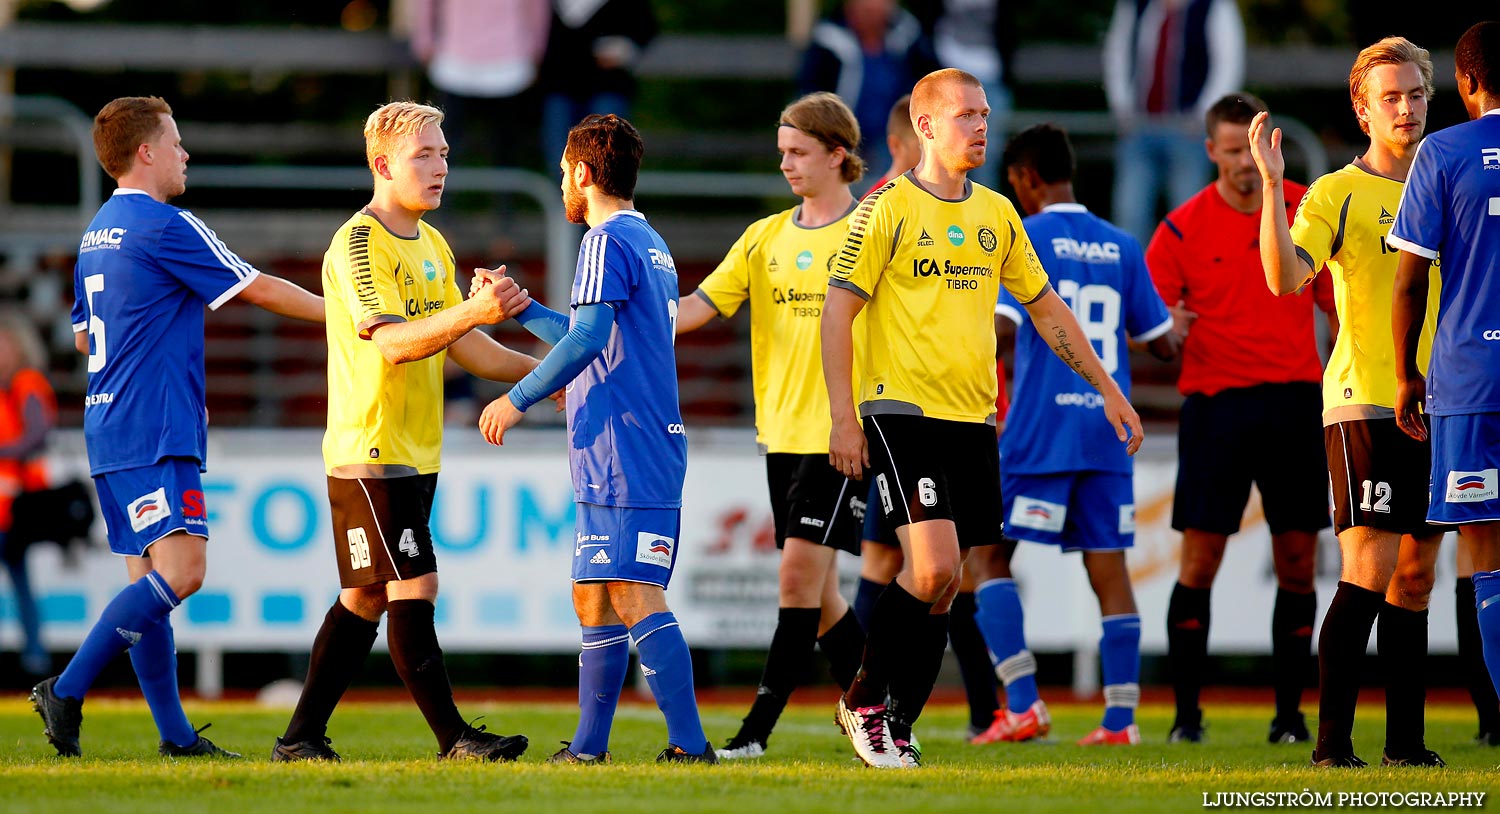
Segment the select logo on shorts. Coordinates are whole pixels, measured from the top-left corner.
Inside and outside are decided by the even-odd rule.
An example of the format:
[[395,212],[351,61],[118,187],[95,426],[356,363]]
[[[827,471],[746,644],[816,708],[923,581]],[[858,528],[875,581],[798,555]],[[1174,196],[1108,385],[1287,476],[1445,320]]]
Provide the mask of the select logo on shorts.
[[1008,522],[1014,526],[1052,532],[1061,532],[1064,527],[1067,509],[1065,505],[1024,496],[1017,496]]
[[127,510],[133,530],[139,532],[171,516],[170,505],[166,496],[165,486],[152,492],[137,498],[128,504]]
[[671,568],[675,539],[650,532],[638,532],[636,562],[655,565],[665,568]]
[[1134,504],[1127,504],[1119,507],[1119,520],[1118,533],[1122,535],[1129,534],[1134,534],[1136,531],[1136,525],[1135,508]]
[[1450,471],[1447,480],[1447,491],[1445,501],[1449,503],[1460,503],[1481,502],[1495,499],[1500,496],[1500,469],[1491,468],[1478,471]]

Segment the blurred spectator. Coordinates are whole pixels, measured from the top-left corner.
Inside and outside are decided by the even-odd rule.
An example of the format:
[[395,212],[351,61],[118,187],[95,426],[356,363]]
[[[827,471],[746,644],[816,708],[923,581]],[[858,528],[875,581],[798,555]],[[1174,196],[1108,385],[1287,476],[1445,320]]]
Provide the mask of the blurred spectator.
[[1009,68],[1016,45],[1015,0],[912,0],[907,5],[921,22],[932,42],[936,57],[942,67],[958,68],[980,78],[990,109],[988,142],[995,147],[984,166],[970,172],[969,178],[993,189],[998,187],[1000,162],[999,147],[1007,141],[1007,115],[1013,107],[1013,76]]
[[547,45],[549,13],[548,0],[409,0],[412,53],[426,66],[429,80],[441,93],[441,105],[445,113],[444,127],[450,139],[456,163],[515,166],[528,157],[524,142],[530,142],[532,154],[535,149],[536,96],[530,92]]
[[613,114],[628,118],[636,87],[633,72],[645,48],[656,35],[659,27],[649,0],[552,0],[551,29],[542,65],[543,101],[542,117],[544,166],[553,169],[563,154],[569,129],[590,113]]
[[897,7],[895,0],[845,0],[841,11],[819,22],[814,28],[798,74],[798,92],[833,91],[843,98],[854,112],[865,140],[860,151],[868,166],[886,166],[892,161],[885,142],[888,115],[895,100],[911,91],[916,81],[940,66],[916,17]]
[[22,492],[43,490],[48,486],[44,454],[47,434],[56,421],[56,406],[53,392],[42,370],[44,359],[42,347],[32,327],[13,312],[0,315],[0,548],[12,585],[18,617],[22,625],[23,641],[20,663],[23,671],[32,676],[44,676],[50,671],[50,658],[41,641],[39,609],[29,581],[23,546],[18,544],[15,551],[7,549],[13,519],[12,514],[13,503]]
[[1213,101],[1241,87],[1245,69],[1245,38],[1243,24],[1234,0],[1118,0],[1104,46],[1104,75],[1109,104],[1119,129],[1112,220],[1145,244],[1158,220],[1159,195],[1167,191],[1170,207],[1176,208],[1194,195],[1208,178],[1210,167],[1202,145],[1202,118]]

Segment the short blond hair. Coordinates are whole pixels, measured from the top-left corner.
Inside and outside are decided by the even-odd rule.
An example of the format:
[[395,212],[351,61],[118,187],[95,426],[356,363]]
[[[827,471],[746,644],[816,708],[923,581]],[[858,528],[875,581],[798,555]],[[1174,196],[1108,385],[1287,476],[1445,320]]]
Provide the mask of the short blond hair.
[[[1359,106],[1365,100],[1366,86],[1369,74],[1374,67],[1381,65],[1398,65],[1409,63],[1416,64],[1421,74],[1425,93],[1430,100],[1434,92],[1433,79],[1433,67],[1429,52],[1399,35],[1385,38],[1361,50],[1349,74],[1349,88],[1351,104],[1357,115]],[[1366,134],[1370,133],[1368,123],[1363,119],[1357,117],[1361,130]]]
[[855,115],[840,97],[830,92],[816,92],[802,97],[785,108],[780,115],[779,125],[791,127],[813,138],[831,152],[840,147],[845,150],[845,157],[840,169],[841,179],[844,183],[856,183],[866,172],[865,162],[857,153],[861,140],[861,131]]
[[968,86],[982,89],[983,85],[978,78],[962,70],[951,68],[945,68],[928,74],[916,83],[911,94],[909,114],[914,128],[918,117],[923,114],[932,115],[936,112],[935,106],[946,99],[947,92],[952,88]]
[[365,123],[363,132],[366,146],[367,163],[371,171],[375,171],[374,159],[381,155],[389,157],[396,141],[404,137],[417,134],[430,125],[440,125],[444,119],[444,113],[435,107],[410,101],[400,101],[385,104],[370,114]]

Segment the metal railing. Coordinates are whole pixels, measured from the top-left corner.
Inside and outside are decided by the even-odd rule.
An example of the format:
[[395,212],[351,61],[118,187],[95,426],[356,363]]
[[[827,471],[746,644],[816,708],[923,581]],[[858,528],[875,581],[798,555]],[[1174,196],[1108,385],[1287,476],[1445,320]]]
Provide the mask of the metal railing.
[[[49,96],[15,95],[0,94],[0,124],[6,129],[14,129],[16,120],[37,120],[57,122],[65,129],[72,143],[70,151],[77,156],[78,185],[79,233],[85,230],[102,201],[101,173],[96,163],[91,136],[92,119],[71,103],[63,99]],[[0,231],[0,239],[12,237],[10,231]]]

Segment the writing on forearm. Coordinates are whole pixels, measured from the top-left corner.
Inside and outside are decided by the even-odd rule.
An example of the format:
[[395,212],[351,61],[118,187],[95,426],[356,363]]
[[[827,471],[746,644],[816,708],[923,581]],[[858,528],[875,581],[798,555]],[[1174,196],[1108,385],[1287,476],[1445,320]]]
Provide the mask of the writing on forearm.
[[1086,356],[1081,356],[1075,352],[1066,327],[1059,325],[1054,327],[1051,346],[1055,354],[1087,382],[1097,388],[1099,384],[1098,380],[1086,367]]

